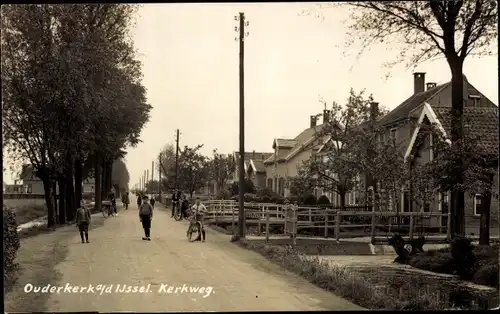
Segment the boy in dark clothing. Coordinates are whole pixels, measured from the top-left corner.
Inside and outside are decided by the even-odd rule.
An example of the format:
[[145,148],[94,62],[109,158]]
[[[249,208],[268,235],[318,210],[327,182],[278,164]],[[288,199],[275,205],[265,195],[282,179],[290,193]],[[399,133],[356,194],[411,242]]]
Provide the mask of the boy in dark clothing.
[[80,203],[80,208],[78,208],[76,216],[76,224],[79,229],[79,231],[82,243],[85,243],[85,240],[88,244],[89,242],[89,238],[88,234],[89,226],[91,219],[90,211],[85,206],[85,204],[83,200]]
[[140,205],[139,210],[139,217],[145,232],[145,237],[141,238],[144,240],[151,241],[150,236],[151,221],[153,216],[153,208],[149,202],[148,204],[148,197],[144,195],[143,199],[143,203]]
[[126,191],[122,197],[122,202],[124,205],[126,211],[128,208],[128,206],[130,202],[129,196],[129,192],[127,190],[127,193]]

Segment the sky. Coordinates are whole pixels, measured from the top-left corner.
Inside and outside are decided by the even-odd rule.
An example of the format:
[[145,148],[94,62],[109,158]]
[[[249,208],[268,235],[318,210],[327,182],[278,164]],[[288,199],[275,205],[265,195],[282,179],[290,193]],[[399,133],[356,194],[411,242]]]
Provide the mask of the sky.
[[[238,150],[239,124],[239,47],[234,28],[239,24],[233,17],[243,11],[250,24],[247,28],[249,35],[245,40],[245,151],[271,152],[273,139],[279,137],[293,137],[309,126],[309,116],[319,113],[325,108],[319,101],[320,96],[328,102],[345,103],[351,87],[358,91],[364,89],[382,105],[390,109],[394,108],[413,93],[413,71],[426,72],[426,82],[443,83],[450,80],[451,76],[446,60],[441,59],[419,65],[414,69],[408,69],[403,65],[388,69],[382,65],[391,59],[390,46],[376,46],[359,58],[354,57],[355,47],[351,50],[351,56],[345,56],[346,26],[347,12],[343,9],[324,9],[322,18],[300,14],[304,9],[313,8],[314,3],[251,3],[221,4],[145,4],[140,8],[132,33],[139,59],[143,62],[143,83],[147,90],[148,101],[153,107],[150,120],[143,129],[140,144],[127,150],[126,162],[131,178],[130,187],[139,182],[139,178],[157,157],[162,147],[175,141],[175,130],[180,128],[180,146],[204,144],[202,152],[210,157],[214,148],[223,153],[231,153]],[[465,59],[464,72],[470,82],[492,101],[498,105],[498,56],[477,58],[472,56]]]

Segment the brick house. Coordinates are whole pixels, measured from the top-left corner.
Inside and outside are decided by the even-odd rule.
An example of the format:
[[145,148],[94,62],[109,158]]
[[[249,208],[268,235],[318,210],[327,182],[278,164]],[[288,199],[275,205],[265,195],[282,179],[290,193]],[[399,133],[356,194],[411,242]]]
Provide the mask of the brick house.
[[[266,172],[267,181],[266,186],[282,196],[286,197],[290,196],[290,191],[288,187],[288,183],[290,178],[297,176],[298,169],[304,161],[308,160],[315,154],[320,153],[325,146],[324,144],[328,141],[328,137],[320,136],[319,133],[325,125],[325,121],[329,121],[330,111],[325,109],[322,114],[323,118],[323,123],[317,126],[317,120],[320,115],[310,116],[310,126],[292,139],[276,138],[273,142],[272,147],[274,152],[269,158],[264,161]],[[310,192],[318,196],[324,193],[319,189]],[[332,196],[330,192],[327,196],[332,200]]]
[[[412,155],[417,156],[415,163],[421,164],[431,161],[435,156],[432,147],[433,140],[431,135],[425,137],[419,147],[414,147],[422,124],[434,123],[446,138],[450,138],[451,120],[450,110],[451,106],[451,81],[441,85],[433,83],[425,83],[425,73],[414,73],[414,94],[386,115],[381,118],[376,123],[387,131],[381,135],[381,139],[391,139],[400,144],[406,158]],[[499,137],[498,120],[498,107],[471,84],[464,75],[463,79],[464,89],[464,112],[465,126],[473,136],[479,138],[479,145],[485,153],[498,157],[498,141]],[[397,206],[400,211],[448,212],[450,193],[439,193],[431,203],[420,207],[414,202],[410,201],[410,190],[406,187],[400,198],[398,205],[389,198],[388,202],[390,210],[394,210]],[[481,196],[466,193],[465,200],[466,226],[474,226],[479,224]],[[491,214],[492,222],[496,220],[498,209],[498,201],[491,200]],[[494,179],[494,190],[498,190],[498,171]]]

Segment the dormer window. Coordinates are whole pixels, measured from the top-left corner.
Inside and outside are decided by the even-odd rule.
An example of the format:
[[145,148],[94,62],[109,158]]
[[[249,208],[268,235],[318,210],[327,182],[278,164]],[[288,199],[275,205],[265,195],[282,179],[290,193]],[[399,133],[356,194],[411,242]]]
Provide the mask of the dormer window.
[[481,97],[478,95],[469,95],[469,100],[470,98],[473,107],[479,107],[479,105]]

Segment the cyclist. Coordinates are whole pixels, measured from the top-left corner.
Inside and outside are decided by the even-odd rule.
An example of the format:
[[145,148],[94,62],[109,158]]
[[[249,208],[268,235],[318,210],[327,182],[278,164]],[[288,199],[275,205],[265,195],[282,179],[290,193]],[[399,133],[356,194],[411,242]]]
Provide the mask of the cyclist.
[[117,210],[115,195],[114,190],[112,189],[110,189],[109,196],[109,198],[111,202],[111,209],[116,216],[118,215]]
[[199,196],[196,200],[195,204],[191,207],[196,222],[199,222],[201,225],[201,239],[199,234],[198,238],[194,241],[198,241],[202,240],[205,243],[206,237],[204,226],[204,215],[207,209],[206,208],[201,202]]
[[180,193],[176,188],[172,196],[172,213],[171,217],[173,218],[175,213],[176,207],[179,206],[180,197],[181,195]]

